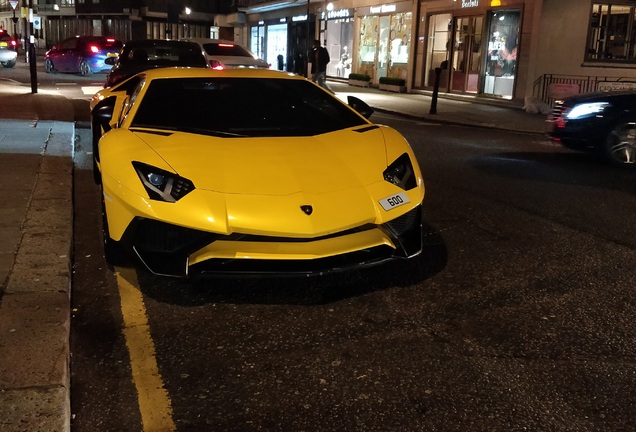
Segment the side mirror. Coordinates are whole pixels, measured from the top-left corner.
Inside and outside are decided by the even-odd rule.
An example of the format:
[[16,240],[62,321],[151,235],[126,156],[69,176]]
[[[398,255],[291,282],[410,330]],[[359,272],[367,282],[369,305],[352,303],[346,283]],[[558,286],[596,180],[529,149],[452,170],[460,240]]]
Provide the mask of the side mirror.
[[110,125],[113,115],[115,104],[117,97],[115,96],[111,96],[101,101],[95,106],[91,112],[92,117],[102,128],[104,132],[108,132],[111,128]]
[[117,60],[117,57],[107,57],[104,61],[105,64],[110,65],[112,66],[116,64]]
[[370,106],[360,99],[356,97],[352,96],[347,96],[348,105],[359,113],[363,116],[368,119],[372,115],[374,111]]

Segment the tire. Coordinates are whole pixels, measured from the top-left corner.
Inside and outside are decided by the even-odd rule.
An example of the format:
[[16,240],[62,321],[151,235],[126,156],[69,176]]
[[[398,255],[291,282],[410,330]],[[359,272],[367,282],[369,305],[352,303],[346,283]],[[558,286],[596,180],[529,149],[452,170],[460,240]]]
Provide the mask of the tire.
[[12,61],[8,61],[2,64],[6,68],[13,68],[16,64],[17,61],[15,60],[10,60]]
[[90,66],[86,61],[87,60],[81,60],[79,64],[79,71],[80,75],[85,76],[92,76],[93,72]]
[[612,164],[618,166],[633,166],[636,162],[636,122],[626,122],[616,125],[608,135],[606,139],[604,150],[604,154],[607,160]]
[[55,68],[51,59],[47,58],[45,61],[44,67],[46,72],[49,73],[53,74],[57,72]]

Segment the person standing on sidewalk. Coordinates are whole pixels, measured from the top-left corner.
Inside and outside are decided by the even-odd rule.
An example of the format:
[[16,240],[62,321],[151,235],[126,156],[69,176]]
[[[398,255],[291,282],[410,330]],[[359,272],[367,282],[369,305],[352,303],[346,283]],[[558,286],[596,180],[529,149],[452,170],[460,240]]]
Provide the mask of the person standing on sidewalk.
[[321,45],[319,40],[314,40],[314,46],[311,52],[312,70],[311,69],[312,77],[312,81],[316,83],[330,92],[335,93],[326,83],[326,69],[327,65],[330,61],[330,57],[326,48]]

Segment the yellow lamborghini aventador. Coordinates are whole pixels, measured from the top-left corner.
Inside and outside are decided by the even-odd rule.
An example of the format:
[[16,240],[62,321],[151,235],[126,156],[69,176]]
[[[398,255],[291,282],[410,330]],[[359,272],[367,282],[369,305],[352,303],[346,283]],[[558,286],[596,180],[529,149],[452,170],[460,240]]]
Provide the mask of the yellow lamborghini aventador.
[[415,257],[422,251],[421,208],[425,189],[417,161],[408,143],[396,130],[367,121],[373,110],[357,98],[349,98],[349,106],[302,76],[269,70],[241,69],[219,71],[174,68],[146,71],[119,86],[102,91],[91,104],[96,144],[95,175],[103,190],[104,241],[106,261],[118,262],[120,254],[128,253],[156,274],[180,276],[215,273],[272,273],[317,274]]

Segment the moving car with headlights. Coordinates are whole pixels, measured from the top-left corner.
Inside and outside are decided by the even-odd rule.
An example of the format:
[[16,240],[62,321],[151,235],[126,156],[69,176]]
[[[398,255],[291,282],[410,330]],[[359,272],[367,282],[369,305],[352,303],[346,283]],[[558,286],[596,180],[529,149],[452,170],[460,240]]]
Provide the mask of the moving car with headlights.
[[158,39],[147,39],[143,40],[133,40],[126,42],[118,58],[108,60],[109,64],[113,65],[112,69],[108,75],[104,87],[110,87],[140,72],[151,69],[166,67],[194,67],[209,68],[208,63],[199,45],[192,42]]
[[55,73],[59,72],[70,73],[77,73],[83,76],[90,76],[94,73],[108,72],[113,67],[105,61],[109,58],[116,58],[123,45],[121,41],[111,37],[93,36],[75,36],[64,40],[51,48],[45,55],[44,66],[47,73]]
[[301,76],[271,70],[249,69],[224,70],[168,68],[142,72],[133,91],[109,89],[106,97],[92,104],[92,116],[106,132],[99,140],[99,174],[103,193],[104,249],[106,260],[116,265],[122,251],[129,252],[155,274],[184,277],[193,275],[281,273],[311,275],[412,258],[422,252],[422,204],[425,188],[418,163],[409,144],[396,130],[367,121],[372,110],[358,99],[350,98],[350,106]]
[[0,63],[3,67],[8,68],[14,67],[17,61],[17,48],[18,44],[16,39],[12,38],[5,30],[0,28]]
[[591,93],[572,96],[556,104],[555,108],[548,118],[548,132],[552,139],[571,149],[596,152],[612,164],[623,166],[636,164],[636,92],[631,91],[617,92]]
[[193,38],[185,40],[199,44],[206,56],[211,68],[218,70],[222,70],[228,68],[260,68],[269,69],[269,64],[264,60],[259,58],[248,49],[231,41],[216,39]]

